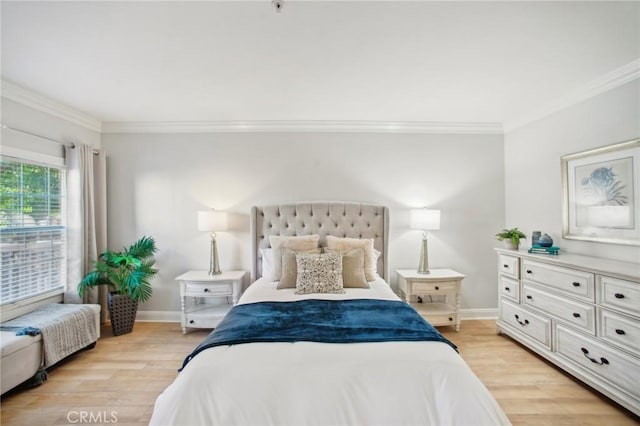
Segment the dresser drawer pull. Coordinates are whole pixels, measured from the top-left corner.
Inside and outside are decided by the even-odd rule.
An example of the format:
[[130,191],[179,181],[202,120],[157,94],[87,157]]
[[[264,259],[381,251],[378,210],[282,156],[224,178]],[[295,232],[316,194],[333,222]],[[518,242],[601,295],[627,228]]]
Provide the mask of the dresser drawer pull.
[[510,292],[510,288],[508,287],[504,287],[505,291]]
[[517,321],[520,325],[525,326],[529,324],[529,322],[526,318],[524,321],[520,321],[519,319],[519,315],[516,314],[514,315]]
[[190,320],[189,322],[190,324],[194,324],[196,322],[194,320]]
[[621,329],[617,329],[615,330],[616,334],[620,335],[624,335],[626,334],[624,330]]
[[580,285],[580,283],[578,282],[574,282],[571,284],[575,287],[579,287]]
[[439,290],[439,287],[437,286],[436,285],[435,290]]
[[447,318],[450,320],[448,321],[453,321],[453,318],[451,317]]
[[573,317],[578,318],[582,317],[581,316],[580,313],[573,313]]
[[619,299],[623,299],[625,297],[624,294],[619,293],[615,293],[614,296]]
[[602,357],[601,356],[600,361],[596,360],[596,359],[589,356],[589,352],[586,348],[582,347],[581,350],[586,358],[590,360],[592,362],[601,365],[607,365],[610,363],[609,362],[606,358]]
[[503,267],[507,269],[509,268],[509,265],[507,264],[503,264]]
[[209,290],[210,289],[206,288],[203,290],[205,293],[209,292]]
[[526,298],[530,300],[534,299],[533,298],[531,295],[527,295]]
[[530,269],[526,270],[527,275],[528,274],[532,274],[533,273],[532,270],[528,270]]

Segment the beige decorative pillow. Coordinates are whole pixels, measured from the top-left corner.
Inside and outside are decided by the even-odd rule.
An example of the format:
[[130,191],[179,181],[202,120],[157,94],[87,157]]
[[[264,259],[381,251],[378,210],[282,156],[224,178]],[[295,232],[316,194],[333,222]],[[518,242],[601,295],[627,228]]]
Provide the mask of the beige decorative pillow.
[[365,276],[367,281],[375,281],[377,275],[375,271],[374,256],[374,239],[342,238],[331,236],[326,236],[328,249],[336,250],[343,253],[355,249],[360,248],[364,250],[364,268]]
[[[277,289],[296,288],[297,274],[297,268],[296,253],[300,253],[302,252],[286,249],[282,249],[282,271],[281,278],[277,286]],[[313,249],[315,250],[304,251],[304,253],[315,254],[321,253],[321,249]]]
[[343,284],[344,288],[371,288],[367,281],[364,271],[364,249],[355,249],[342,254],[342,268]]
[[282,249],[286,248],[298,251],[306,251],[314,249],[318,247],[319,235],[313,234],[314,235],[300,236],[281,236],[273,235],[269,236],[270,243],[273,250],[273,265],[272,276],[268,278],[272,281],[279,281],[282,274]]
[[329,252],[318,254],[312,254],[296,252],[297,269],[296,294],[323,293],[346,293],[343,289],[342,268],[342,254],[335,252]]

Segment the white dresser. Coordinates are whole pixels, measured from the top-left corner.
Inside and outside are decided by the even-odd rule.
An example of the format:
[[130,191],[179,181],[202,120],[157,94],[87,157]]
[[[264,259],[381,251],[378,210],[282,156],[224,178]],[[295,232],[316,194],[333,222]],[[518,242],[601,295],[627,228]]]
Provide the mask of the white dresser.
[[640,416],[640,264],[623,262],[577,255],[562,254],[557,256],[543,255],[511,250],[496,249],[498,257],[499,310],[498,331],[507,334],[563,369]]

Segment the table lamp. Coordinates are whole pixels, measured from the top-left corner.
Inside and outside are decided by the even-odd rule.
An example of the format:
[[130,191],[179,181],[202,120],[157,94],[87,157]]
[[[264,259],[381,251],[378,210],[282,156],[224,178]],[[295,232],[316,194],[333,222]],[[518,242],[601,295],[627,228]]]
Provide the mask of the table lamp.
[[211,239],[210,260],[209,275],[216,275],[221,274],[218,257],[216,237],[216,231],[226,231],[228,228],[228,218],[226,212],[212,210],[198,212],[198,231],[210,232]]
[[413,209],[410,213],[410,227],[413,229],[423,230],[423,234],[422,245],[419,266],[417,272],[421,274],[430,274],[428,260],[428,252],[427,231],[432,230],[440,230],[440,210],[421,208],[423,209]]

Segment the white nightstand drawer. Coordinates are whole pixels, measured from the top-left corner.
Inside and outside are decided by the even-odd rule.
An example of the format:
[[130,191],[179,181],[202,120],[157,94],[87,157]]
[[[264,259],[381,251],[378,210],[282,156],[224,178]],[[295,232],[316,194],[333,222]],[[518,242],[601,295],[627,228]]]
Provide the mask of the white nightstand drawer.
[[598,288],[598,302],[604,306],[609,307],[635,315],[640,315],[640,284],[605,276],[598,276],[597,284]]
[[188,313],[185,315],[186,327],[203,328],[213,328],[217,327],[224,317],[222,316],[216,317],[204,316],[200,316],[193,314]]
[[206,296],[229,296],[233,295],[233,286],[231,282],[202,283],[191,283],[187,282],[186,285],[186,295],[199,297]]
[[595,335],[595,307],[581,302],[569,300],[565,298],[556,296],[525,284],[523,287],[523,293],[522,298],[523,304],[529,305],[554,316],[560,320],[577,327],[590,334]]
[[579,334],[557,324],[555,336],[557,352],[589,371],[629,393],[635,395],[640,395],[640,385],[637,373],[640,360],[615,349],[605,346],[586,336]]
[[636,353],[640,352],[640,323],[635,319],[618,314],[608,310],[599,308],[598,310],[599,336],[615,345]]
[[519,258],[511,256],[500,254],[498,258],[498,269],[500,273],[507,275],[518,280],[519,276]]
[[522,263],[522,278],[549,286],[555,289],[592,302],[594,301],[594,274],[576,270],[556,266],[524,259]]
[[455,293],[457,292],[458,286],[456,282],[412,282],[412,289],[411,293],[417,295],[433,295]]
[[515,304],[503,298],[501,301],[500,314],[501,320],[507,323],[513,327],[533,338],[550,349],[551,322],[550,320],[527,311],[521,308]]
[[518,281],[507,277],[500,274],[499,281],[499,286],[500,294],[504,297],[506,297],[516,302],[520,303],[520,293],[519,289],[520,285]]

